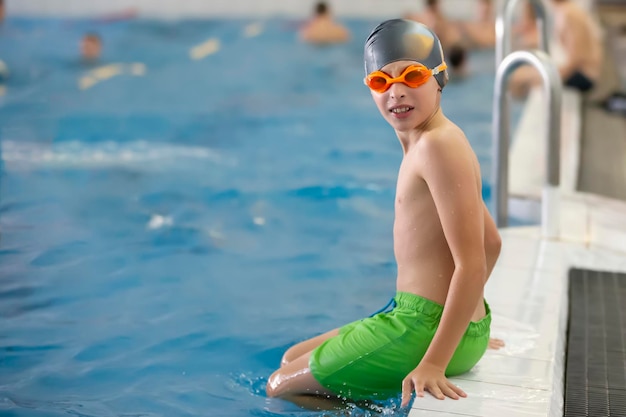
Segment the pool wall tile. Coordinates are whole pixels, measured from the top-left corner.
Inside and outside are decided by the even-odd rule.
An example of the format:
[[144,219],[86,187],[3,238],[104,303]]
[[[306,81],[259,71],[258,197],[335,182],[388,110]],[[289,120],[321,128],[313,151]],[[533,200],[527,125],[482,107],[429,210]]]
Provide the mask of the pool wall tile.
[[[312,10],[315,1],[273,0],[213,0],[209,1],[185,0],[178,2],[167,0],[99,0],[86,1],[82,0],[20,0],[7,3],[7,16],[41,16],[70,17],[97,16],[117,14],[134,9],[140,16],[147,17],[177,18],[192,17],[252,17],[259,18],[276,15],[295,17],[306,17]],[[409,12],[418,12],[422,4],[413,0],[399,0],[384,3],[383,9],[379,0],[364,0],[357,2],[350,0],[335,0],[330,2],[337,17],[351,17],[380,19],[405,15]],[[449,0],[443,3],[444,9],[450,17],[469,17],[474,15],[474,3],[466,0]]]

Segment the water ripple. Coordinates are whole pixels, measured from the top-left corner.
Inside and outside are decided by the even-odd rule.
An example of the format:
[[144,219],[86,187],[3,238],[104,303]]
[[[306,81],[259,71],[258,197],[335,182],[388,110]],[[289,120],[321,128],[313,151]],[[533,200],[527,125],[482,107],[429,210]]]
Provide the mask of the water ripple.
[[0,346],[0,350],[9,353],[17,353],[26,352],[24,353],[33,352],[43,352],[55,350],[63,349],[63,345],[45,345],[33,346],[15,345],[10,346]]
[[74,241],[48,248],[37,256],[31,261],[31,265],[36,266],[47,266],[58,265],[66,262],[75,261],[81,256],[89,253],[87,242],[78,241]]
[[51,144],[39,142],[28,142],[5,140],[1,143],[3,160],[8,167],[31,165],[44,165],[50,167],[97,167],[153,163],[184,159],[206,161],[218,164],[232,166],[236,164],[235,160],[207,147],[176,145],[164,143],[152,143],[145,141],[137,141],[122,143],[111,141],[87,144],[81,141],[70,141]]

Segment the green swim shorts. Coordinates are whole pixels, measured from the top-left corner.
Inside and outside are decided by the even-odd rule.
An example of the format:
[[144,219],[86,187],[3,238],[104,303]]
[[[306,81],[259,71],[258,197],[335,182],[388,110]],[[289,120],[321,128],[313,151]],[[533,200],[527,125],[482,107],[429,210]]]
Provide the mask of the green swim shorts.
[[[355,400],[372,399],[384,399],[396,396],[400,393],[402,380],[419,364],[436,332],[443,310],[443,306],[425,298],[407,292],[398,292],[395,297],[396,306],[390,311],[377,314],[371,317],[353,322],[341,328],[338,336],[328,339],[313,351],[310,357],[309,364],[312,374],[320,384],[338,395]],[[446,376],[458,375],[470,370],[480,359],[487,349],[490,333],[491,315],[489,307],[485,301],[487,315],[479,321],[470,323],[446,370]]]

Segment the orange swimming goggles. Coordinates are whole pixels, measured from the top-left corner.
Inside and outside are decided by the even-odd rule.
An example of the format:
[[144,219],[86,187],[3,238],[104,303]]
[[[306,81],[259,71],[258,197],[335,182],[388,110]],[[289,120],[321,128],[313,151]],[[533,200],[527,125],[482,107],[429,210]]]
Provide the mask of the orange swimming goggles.
[[430,77],[439,73],[447,69],[447,64],[444,62],[433,69],[430,69],[419,63],[408,66],[398,77],[394,78],[381,71],[375,71],[371,73],[364,79],[364,83],[372,90],[382,94],[390,88],[391,84],[400,82],[412,88],[418,87],[426,83]]

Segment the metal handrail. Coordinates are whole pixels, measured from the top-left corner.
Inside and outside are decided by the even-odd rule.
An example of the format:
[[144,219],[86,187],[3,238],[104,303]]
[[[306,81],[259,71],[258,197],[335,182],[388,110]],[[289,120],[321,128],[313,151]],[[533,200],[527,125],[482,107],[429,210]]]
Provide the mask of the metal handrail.
[[544,237],[557,238],[559,233],[557,213],[560,166],[560,150],[561,106],[562,86],[556,66],[547,53],[539,50],[532,51],[516,51],[509,54],[502,60],[496,72],[493,107],[493,136],[494,140],[493,169],[493,183],[496,220],[498,227],[505,227],[508,222],[508,168],[510,135],[508,116],[508,111],[501,111],[506,105],[507,96],[505,87],[509,75],[521,65],[529,64],[535,67],[540,73],[543,83],[544,98],[546,103],[545,119],[546,169],[547,175],[542,197],[542,229]]
[[515,13],[520,2],[530,2],[534,9],[536,16],[537,25],[540,36],[540,40],[539,48],[549,54],[548,19],[545,3],[541,0],[506,0],[501,8],[498,12],[495,25],[496,36],[495,55],[495,61],[496,71],[501,61],[512,51],[512,24]]
[[[505,227],[508,223],[508,188],[509,110],[508,96],[504,91],[508,75],[522,64],[529,64],[535,66],[542,76],[547,103],[546,144],[547,148],[546,163],[547,180],[542,193],[542,234],[554,237],[558,236],[558,227],[554,218],[558,201],[556,188],[559,183],[560,148],[561,81],[554,65],[549,57],[548,16],[546,6],[543,0],[504,0],[496,19],[496,41],[495,50],[496,76],[493,107],[494,161],[493,179],[494,199],[494,210],[498,227]],[[512,21],[521,1],[528,1],[534,9],[537,27],[540,35],[539,42],[540,51],[512,54]]]

